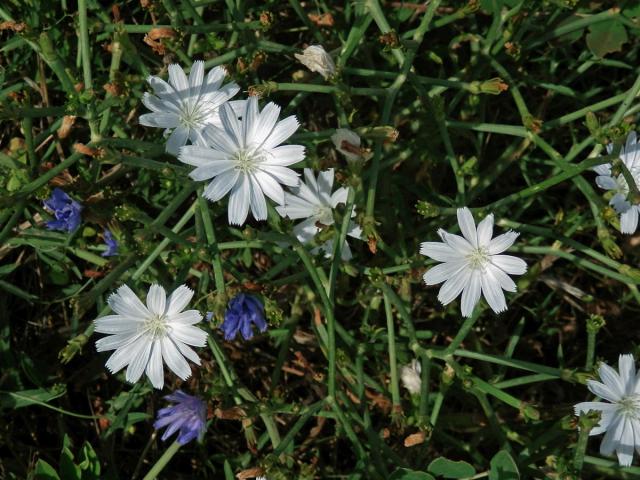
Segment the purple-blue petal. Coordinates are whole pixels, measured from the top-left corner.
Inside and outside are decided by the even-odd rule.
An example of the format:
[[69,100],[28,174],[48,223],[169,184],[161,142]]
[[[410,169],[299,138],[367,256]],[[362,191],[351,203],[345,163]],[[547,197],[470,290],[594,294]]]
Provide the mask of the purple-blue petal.
[[183,445],[203,434],[206,428],[206,419],[207,411],[205,402],[198,397],[192,396],[179,390],[166,396],[165,399],[175,402],[175,404],[159,410],[153,428],[160,429],[166,426],[168,427],[161,437],[163,441],[167,439],[179,431],[178,442]]
[[264,307],[261,301],[254,296],[243,293],[240,293],[229,302],[224,321],[220,327],[224,334],[225,340],[233,340],[239,332],[246,341],[253,337],[253,324],[262,332],[266,331],[267,325],[264,314]]

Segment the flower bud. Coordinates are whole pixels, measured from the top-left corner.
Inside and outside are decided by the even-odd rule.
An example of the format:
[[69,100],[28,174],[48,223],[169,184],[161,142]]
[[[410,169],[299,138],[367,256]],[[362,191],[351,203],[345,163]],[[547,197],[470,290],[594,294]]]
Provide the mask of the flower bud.
[[354,132],[348,129],[338,128],[331,138],[337,150],[345,156],[348,162],[356,162],[363,159],[363,151],[361,148],[361,138]]
[[295,54],[296,59],[300,61],[304,65],[311,71],[321,74],[325,80],[336,74],[336,67],[331,57],[324,49],[321,45],[312,45],[304,49],[302,54]]

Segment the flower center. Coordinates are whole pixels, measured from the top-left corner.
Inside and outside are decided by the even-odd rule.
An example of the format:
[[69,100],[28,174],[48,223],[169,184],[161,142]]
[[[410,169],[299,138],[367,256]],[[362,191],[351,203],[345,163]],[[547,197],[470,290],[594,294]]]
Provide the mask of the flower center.
[[470,268],[474,270],[483,270],[490,261],[490,257],[488,249],[484,247],[477,247],[476,249],[472,250],[472,252],[468,254],[466,258],[468,262]]
[[318,222],[324,225],[328,226],[333,224],[334,220],[332,211],[332,207],[326,206],[320,206],[315,209],[314,215],[317,219]]
[[617,402],[619,412],[624,415],[629,416],[635,419],[640,420],[640,395],[636,394],[624,396]]
[[254,151],[245,149],[238,150],[233,159],[236,162],[235,169],[241,172],[246,174],[251,173],[255,170],[257,165],[261,160],[261,159]]
[[150,335],[155,339],[165,336],[168,330],[168,326],[165,315],[153,315],[144,322],[144,329],[146,333]]

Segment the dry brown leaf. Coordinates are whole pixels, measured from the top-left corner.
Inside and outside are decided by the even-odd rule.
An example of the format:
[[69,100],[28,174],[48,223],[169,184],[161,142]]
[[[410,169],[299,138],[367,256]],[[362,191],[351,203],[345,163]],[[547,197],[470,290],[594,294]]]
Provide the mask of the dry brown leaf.
[[425,439],[425,433],[423,432],[418,432],[407,436],[404,440],[404,446],[406,447],[410,447],[424,443]]

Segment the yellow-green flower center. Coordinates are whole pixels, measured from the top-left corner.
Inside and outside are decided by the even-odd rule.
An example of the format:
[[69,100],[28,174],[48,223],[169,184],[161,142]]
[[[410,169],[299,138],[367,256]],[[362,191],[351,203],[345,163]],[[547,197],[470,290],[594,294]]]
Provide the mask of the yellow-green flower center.
[[478,247],[474,249],[466,257],[469,267],[474,270],[483,270],[490,261],[490,255],[488,249],[484,247]]
[[160,338],[165,336],[168,330],[168,326],[165,315],[159,315],[155,314],[150,317],[144,322],[144,331],[155,339]]

